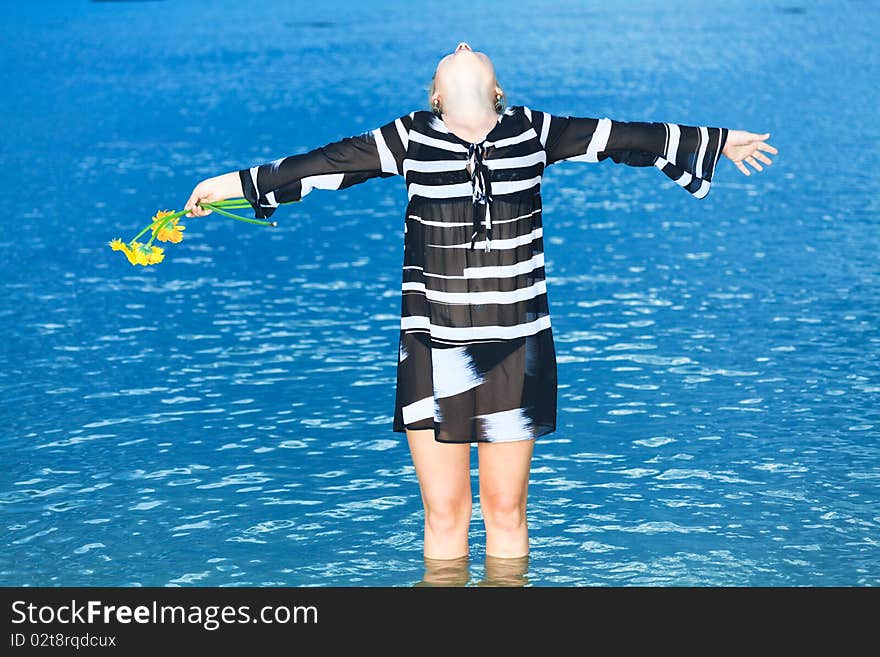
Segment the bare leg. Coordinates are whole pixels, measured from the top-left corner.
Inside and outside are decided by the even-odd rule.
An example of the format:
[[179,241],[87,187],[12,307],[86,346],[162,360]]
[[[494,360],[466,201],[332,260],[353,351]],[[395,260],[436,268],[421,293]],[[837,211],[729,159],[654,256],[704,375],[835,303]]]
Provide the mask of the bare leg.
[[479,462],[480,504],[487,534],[486,551],[487,556],[513,558],[526,556],[529,552],[526,510],[528,484],[534,439],[494,443],[482,443],[478,445]]
[[434,559],[455,559],[468,555],[468,532],[472,509],[472,498],[470,478],[470,443],[459,444],[441,443],[434,440],[434,430],[407,430],[407,436],[420,487],[425,514],[424,541],[424,557]]

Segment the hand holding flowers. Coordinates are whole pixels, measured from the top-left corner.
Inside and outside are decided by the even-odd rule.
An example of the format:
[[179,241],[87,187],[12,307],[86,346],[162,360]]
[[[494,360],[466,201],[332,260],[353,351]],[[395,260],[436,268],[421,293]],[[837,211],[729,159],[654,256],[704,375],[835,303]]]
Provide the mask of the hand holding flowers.
[[[152,221],[129,242],[124,242],[118,237],[108,243],[113,251],[122,251],[132,265],[148,266],[162,262],[165,256],[163,247],[153,245],[154,239],[161,242],[180,243],[186,226],[179,223],[181,217],[203,217],[213,212],[242,222],[271,227],[277,226],[277,222],[251,219],[234,214],[230,210],[251,208],[249,201],[242,196],[241,185],[237,171],[201,181],[193,191],[183,210],[177,211],[161,210],[152,217]],[[151,236],[146,243],[138,241],[147,231],[151,231]]]

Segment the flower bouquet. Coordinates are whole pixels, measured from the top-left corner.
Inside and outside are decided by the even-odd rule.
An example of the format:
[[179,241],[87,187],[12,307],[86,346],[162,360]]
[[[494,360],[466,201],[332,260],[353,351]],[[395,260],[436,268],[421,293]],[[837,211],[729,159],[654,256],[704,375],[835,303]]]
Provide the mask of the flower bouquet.
[[[165,256],[163,247],[152,245],[154,241],[178,243],[183,239],[183,232],[187,226],[179,224],[179,219],[189,211],[187,210],[174,211],[164,210],[158,212],[152,217],[152,221],[130,241],[126,243],[119,238],[112,239],[108,244],[115,251],[122,251],[132,265],[153,265],[163,261]],[[213,202],[199,201],[199,206],[230,218],[247,223],[273,227],[277,226],[277,222],[252,219],[233,214],[230,210],[252,208],[246,198],[232,198]],[[147,231],[151,231],[151,236],[146,243],[138,241]]]

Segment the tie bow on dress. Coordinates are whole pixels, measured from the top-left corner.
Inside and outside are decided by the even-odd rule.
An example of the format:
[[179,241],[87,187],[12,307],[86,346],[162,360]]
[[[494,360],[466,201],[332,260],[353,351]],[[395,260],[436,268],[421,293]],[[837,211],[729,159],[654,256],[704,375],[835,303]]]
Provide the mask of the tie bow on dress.
[[[473,190],[473,232],[471,242],[471,249],[474,249],[476,237],[481,228],[486,233],[485,250],[489,252],[492,231],[491,218],[491,204],[492,200],[491,191],[490,172],[484,161],[485,149],[483,144],[470,143],[468,149],[467,168],[470,173]],[[484,222],[480,223],[480,205],[485,205]]]

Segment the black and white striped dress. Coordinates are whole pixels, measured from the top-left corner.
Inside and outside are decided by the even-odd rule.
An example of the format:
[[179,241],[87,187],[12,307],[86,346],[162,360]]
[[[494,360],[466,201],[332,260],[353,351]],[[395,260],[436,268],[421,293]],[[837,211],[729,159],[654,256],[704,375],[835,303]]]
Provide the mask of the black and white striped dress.
[[597,162],[607,159],[633,166],[655,166],[695,197],[705,198],[728,133],[726,128],[696,127],[660,122],[631,122],[555,115],[514,105],[498,115],[498,121],[482,142],[473,144],[451,133],[441,118],[426,110],[413,111],[373,130],[314,149],[239,171],[244,193],[259,218],[268,218],[280,203],[299,200],[313,189],[342,189],[375,177],[404,176],[409,198],[405,216],[400,330],[393,430],[433,429],[436,441],[453,443],[498,442],[531,439],[556,430],[557,370],[545,278],[540,184],[545,166],[562,161]]

